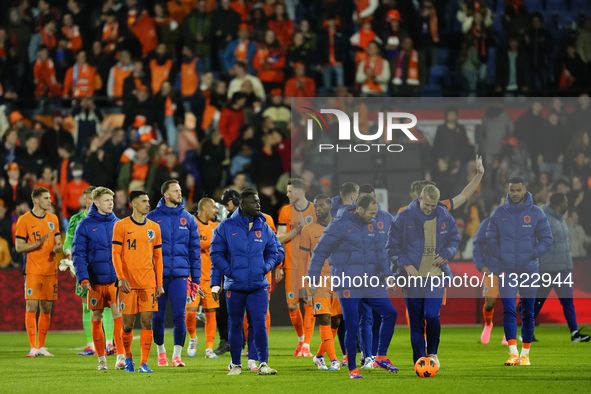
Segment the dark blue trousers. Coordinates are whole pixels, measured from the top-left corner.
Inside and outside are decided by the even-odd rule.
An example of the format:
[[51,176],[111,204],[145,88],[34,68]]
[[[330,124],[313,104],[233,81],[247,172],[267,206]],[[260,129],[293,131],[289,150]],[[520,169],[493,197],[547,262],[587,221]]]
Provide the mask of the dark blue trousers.
[[[504,311],[504,330],[507,341],[512,339],[516,339],[517,335],[516,300],[518,291],[521,302],[521,313],[522,321],[521,334],[524,343],[531,343],[533,337],[535,321],[534,317],[535,301],[537,291],[537,287],[533,287],[535,280],[533,273],[527,273],[527,278],[520,279],[519,275],[516,279],[505,273],[504,280],[499,276],[499,293],[503,303]],[[537,285],[541,284],[538,280]]]
[[185,311],[187,292],[187,278],[181,277],[176,278],[163,278],[163,286],[165,293],[158,298],[158,311],[154,312],[152,325],[154,341],[157,345],[163,345],[164,341],[164,325],[168,300],[169,298],[172,306],[173,324],[173,331],[174,345],[184,346],[186,334]]
[[[563,308],[563,312],[571,333],[574,331],[578,330],[578,327],[573,299],[573,289],[571,286],[563,284],[560,287],[556,284],[552,284],[548,287],[540,286],[537,291],[536,298],[534,315],[534,319],[537,317],[552,289],[554,289],[558,297]],[[560,272],[553,272],[549,273],[553,282],[558,274],[560,282],[564,282],[568,278],[572,282],[573,280],[572,275],[572,271],[564,271]],[[540,272],[540,276],[542,276],[543,272]],[[567,277],[571,274],[570,278]]]
[[[266,315],[268,307],[268,288],[264,287],[254,291],[249,292],[237,291],[226,291],[226,297],[227,309],[229,317],[229,340],[232,363],[236,365],[241,365],[241,351],[244,338],[243,331],[243,325],[244,315],[247,310],[250,317],[250,326],[253,328],[251,332],[253,337],[259,363],[267,362],[268,358],[268,339],[266,329]],[[255,350],[249,347],[249,353]]]

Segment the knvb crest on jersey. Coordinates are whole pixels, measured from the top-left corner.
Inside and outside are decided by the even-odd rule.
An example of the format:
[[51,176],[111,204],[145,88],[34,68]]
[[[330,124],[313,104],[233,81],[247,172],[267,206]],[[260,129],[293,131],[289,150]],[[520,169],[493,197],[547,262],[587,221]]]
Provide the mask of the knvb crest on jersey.
[[[353,125],[352,125],[348,114],[340,110],[334,109],[321,109],[319,112],[309,107],[303,107],[302,113],[312,118],[307,120],[307,140],[314,140],[313,136],[314,120],[322,132],[328,131],[328,126],[326,120],[321,114],[328,113],[336,116],[338,123],[338,137],[339,141],[351,141],[352,137],[351,128],[356,139],[363,141],[373,141],[378,142],[384,133],[384,112],[378,112],[378,130],[374,133],[362,133],[359,128],[359,112],[353,112]],[[418,140],[409,129],[415,127],[417,123],[417,119],[414,114],[402,112],[386,112],[386,140],[391,142],[394,130],[400,130],[412,141]],[[319,152],[330,150],[354,152],[362,153],[372,151],[380,152],[381,149],[394,153],[403,151],[402,145],[397,144],[373,143],[371,144],[359,144],[343,146],[330,144],[319,144]],[[410,119],[410,123],[400,123],[400,119]]]
[[54,232],[53,231],[55,228],[55,226],[53,222],[48,222],[48,224],[50,231]]
[[148,238],[151,240],[153,240],[155,236],[155,231],[151,229],[150,228],[147,232]]

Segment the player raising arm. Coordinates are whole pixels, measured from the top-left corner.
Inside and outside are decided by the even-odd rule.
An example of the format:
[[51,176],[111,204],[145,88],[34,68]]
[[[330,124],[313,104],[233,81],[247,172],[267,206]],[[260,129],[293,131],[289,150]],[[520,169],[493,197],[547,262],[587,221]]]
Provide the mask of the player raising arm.
[[164,293],[163,285],[163,266],[161,249],[162,245],[160,228],[158,224],[146,218],[150,208],[148,195],[146,191],[135,190],[130,192],[129,199],[133,209],[132,215],[116,223],[113,230],[112,249],[113,261],[119,282],[119,309],[123,316],[123,328],[122,337],[126,355],[125,368],[126,372],[135,372],[135,368],[131,348],[133,337],[133,329],[137,313],[139,312],[142,331],[140,338],[141,344],[141,356],[140,373],[152,373],[147,364],[153,338],[152,325],[153,312],[158,310],[157,298]]

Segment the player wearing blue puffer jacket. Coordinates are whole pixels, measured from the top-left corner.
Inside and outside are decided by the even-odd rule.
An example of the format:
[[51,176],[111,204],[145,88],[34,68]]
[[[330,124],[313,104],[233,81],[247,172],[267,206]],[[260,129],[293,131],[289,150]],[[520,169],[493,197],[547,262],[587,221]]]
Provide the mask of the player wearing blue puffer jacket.
[[276,264],[277,256],[276,235],[269,226],[260,211],[260,200],[255,191],[249,190],[240,193],[240,207],[214,230],[210,248],[212,271],[217,270],[223,274],[229,320],[229,340],[232,359],[229,375],[241,375],[242,369],[240,358],[243,339],[243,320],[247,307],[249,311],[259,363],[258,375],[274,375],[277,371],[268,367],[268,340],[266,328],[266,315],[268,307],[268,283],[266,276]]
[[[481,342],[485,345],[489,343],[493,325],[494,307],[499,294],[498,285],[498,270],[497,268],[498,262],[487,249],[486,244],[486,232],[490,218],[485,218],[480,224],[474,238],[473,259],[475,267],[486,276],[484,280],[483,296],[485,300],[483,307],[483,316],[485,324],[481,337]],[[504,338],[503,343],[507,341]]]
[[145,217],[159,224],[161,230],[163,265],[163,287],[165,292],[158,299],[158,310],[154,312],[152,324],[155,342],[158,348],[158,366],[169,366],[164,345],[164,324],[168,299],[170,299],[172,307],[174,348],[172,359],[173,367],[184,367],[185,363],[181,359],[181,353],[185,343],[186,332],[185,309],[189,276],[190,274],[195,292],[200,282],[201,272],[200,237],[195,217],[186,211],[179,182],[175,180],[167,180],[161,187],[162,198],[154,211],[149,212]]
[[[397,214],[391,226],[387,248],[391,260],[397,258],[399,270],[404,270],[409,276],[422,278],[409,279],[404,290],[409,319],[414,362],[427,355],[439,363],[437,354],[441,328],[439,316],[444,294],[444,286],[434,281],[443,275],[451,277],[451,270],[447,262],[453,258],[457,252],[460,240],[455,220],[447,210],[439,204],[440,192],[434,185],[427,185],[422,191],[420,197],[412,202],[407,209]],[[425,332],[427,341],[427,352],[425,352]]]
[[[317,287],[326,287],[320,276],[324,262],[328,259],[330,267],[331,279],[340,301],[345,322],[345,340],[350,378],[361,378],[356,366],[357,338],[359,326],[359,304],[363,301],[380,314],[382,326],[380,331],[376,362],[378,366],[393,372],[399,370],[385,357],[392,337],[397,316],[396,310],[388,299],[384,297],[384,285],[382,280],[392,276],[390,265],[383,245],[381,245],[376,234],[378,229],[375,217],[378,211],[377,200],[368,193],[358,199],[355,212],[345,211],[340,219],[331,222],[326,228],[313,252],[308,272],[309,279]],[[369,283],[367,280],[359,282],[356,278],[370,278]],[[374,278],[379,278],[376,284]],[[336,282],[340,279],[341,283]]]
[[92,191],[93,202],[89,209],[88,216],[80,221],[76,229],[72,245],[73,264],[80,284],[87,292],[88,307],[91,312],[92,335],[99,361],[98,370],[107,370],[107,364],[105,354],[105,339],[102,322],[104,308],[111,308],[114,324],[114,340],[117,351],[116,369],[125,369],[125,353],[121,335],[122,325],[122,316],[118,310],[117,293],[117,278],[112,258],[112,247],[113,227],[118,220],[113,212],[113,191],[103,187],[99,187]]
[[[504,310],[504,327],[505,335],[509,345],[510,356],[504,365],[530,365],[529,352],[534,331],[534,314],[535,300],[539,278],[539,263],[538,258],[549,251],[553,242],[552,234],[545,214],[540,208],[534,205],[532,195],[527,191],[522,178],[516,177],[509,181],[509,192],[506,198],[506,203],[495,210],[491,216],[486,233],[487,243],[487,248],[494,257],[498,259],[499,281],[499,292],[503,302]],[[516,343],[516,310],[515,303],[518,291],[521,299],[522,326],[521,331],[523,342],[522,353],[518,355]]]

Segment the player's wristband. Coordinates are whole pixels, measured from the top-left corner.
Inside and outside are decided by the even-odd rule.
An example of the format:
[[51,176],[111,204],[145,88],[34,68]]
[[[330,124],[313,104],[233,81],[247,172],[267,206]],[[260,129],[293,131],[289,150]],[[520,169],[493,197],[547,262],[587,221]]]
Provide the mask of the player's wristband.
[[84,286],[85,284],[89,284],[91,283],[87,280],[85,280],[81,282],[81,285]]
[[213,286],[211,289],[212,293],[218,293],[220,290],[221,289],[220,286]]

